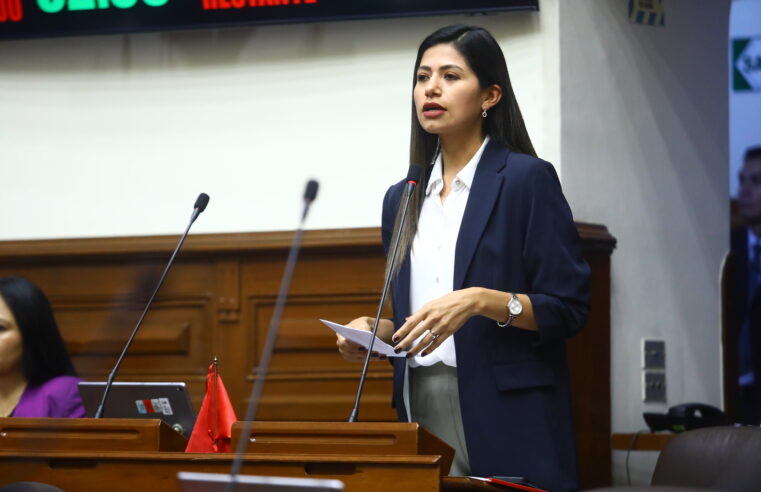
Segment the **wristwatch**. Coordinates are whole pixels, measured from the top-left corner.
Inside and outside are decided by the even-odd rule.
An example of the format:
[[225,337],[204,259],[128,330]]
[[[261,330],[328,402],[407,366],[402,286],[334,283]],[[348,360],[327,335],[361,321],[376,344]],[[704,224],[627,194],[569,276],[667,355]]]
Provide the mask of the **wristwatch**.
[[508,316],[507,320],[503,323],[497,322],[498,326],[502,327],[506,327],[510,326],[516,317],[522,313],[523,307],[521,302],[517,295],[514,292],[511,297],[508,301],[506,305]]

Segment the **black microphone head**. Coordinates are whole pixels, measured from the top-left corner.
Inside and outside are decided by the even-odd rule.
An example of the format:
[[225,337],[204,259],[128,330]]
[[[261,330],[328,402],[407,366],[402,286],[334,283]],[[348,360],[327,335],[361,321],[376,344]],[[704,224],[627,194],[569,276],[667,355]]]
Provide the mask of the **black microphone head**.
[[318,191],[319,185],[318,181],[311,179],[313,180],[309,180],[306,186],[304,194],[304,200],[308,202],[312,202],[316,197]]
[[424,167],[419,164],[414,163],[410,165],[408,172],[407,177],[405,181],[408,183],[412,183],[416,185],[418,184],[422,174],[423,168]]
[[199,214],[203,212],[207,206],[209,201],[209,197],[208,195],[204,193],[200,193],[195,203],[194,208],[195,209],[197,209]]

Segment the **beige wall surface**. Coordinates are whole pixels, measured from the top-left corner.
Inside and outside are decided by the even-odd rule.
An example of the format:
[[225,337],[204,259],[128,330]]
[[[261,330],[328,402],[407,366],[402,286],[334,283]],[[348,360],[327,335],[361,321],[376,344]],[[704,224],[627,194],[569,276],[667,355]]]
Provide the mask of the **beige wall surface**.
[[[659,27],[629,23],[626,1],[581,0],[560,3],[561,97],[561,145],[563,160],[563,186],[577,219],[604,223],[618,240],[611,267],[612,379],[612,432],[632,432],[645,428],[642,411],[665,411],[668,406],[695,401],[721,406],[719,267],[729,243],[729,209],[727,189],[728,145],[727,49],[730,1],[700,2],[699,8],[690,0],[665,1],[665,26]],[[641,341],[644,337],[666,341],[667,404],[645,404],[642,400]],[[634,483],[648,483],[657,454],[637,452],[629,462]],[[614,453],[614,477],[619,483],[625,480],[624,451]]]

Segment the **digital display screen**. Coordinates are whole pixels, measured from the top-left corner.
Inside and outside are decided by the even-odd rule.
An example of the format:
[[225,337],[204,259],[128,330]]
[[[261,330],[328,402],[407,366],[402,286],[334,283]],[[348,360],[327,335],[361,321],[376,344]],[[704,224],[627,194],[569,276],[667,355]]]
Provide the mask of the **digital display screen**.
[[538,0],[0,0],[0,39],[156,31],[264,24],[305,22],[479,12],[538,9]]

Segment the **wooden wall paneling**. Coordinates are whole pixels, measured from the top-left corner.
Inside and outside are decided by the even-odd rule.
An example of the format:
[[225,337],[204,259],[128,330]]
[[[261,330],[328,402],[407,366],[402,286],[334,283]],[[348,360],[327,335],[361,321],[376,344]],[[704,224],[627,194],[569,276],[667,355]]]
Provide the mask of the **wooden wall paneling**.
[[240,320],[240,297],[241,291],[240,280],[240,262],[235,260],[229,260],[216,262],[216,287],[215,291],[217,302],[217,313],[219,323],[234,323]]
[[[292,415],[298,407],[286,408],[283,403],[288,401],[287,393],[297,395],[304,407],[301,418],[308,420],[339,421],[347,418],[351,410],[361,368],[361,364],[346,361],[337,356],[335,334],[319,321],[320,317],[344,323],[358,316],[372,313],[377,307],[377,295],[361,294],[291,296],[285,309],[270,368],[270,376],[263,397],[261,419],[280,420],[284,414],[283,410]],[[392,370],[388,362],[373,362],[369,370],[370,378],[384,380],[382,384],[367,385],[361,408],[363,419],[395,419],[394,414],[390,407],[391,379]],[[274,306],[274,297],[256,298],[250,300],[256,336],[255,349],[250,352],[257,362],[260,348],[264,345],[267,330]],[[253,382],[254,374],[250,374],[248,379]]]
[[577,455],[584,488],[604,487],[612,482],[612,467],[609,441],[611,433],[610,384],[610,256],[616,243],[605,227],[579,223],[579,229],[584,241],[584,256],[591,268],[591,300],[587,323],[582,332],[569,340],[567,350],[571,375],[572,404],[577,443]]
[[[362,315],[373,315],[376,310],[384,265],[382,251],[354,254],[327,249],[304,252],[295,270],[287,306],[284,311],[258,418],[266,420],[296,419],[318,421],[344,421],[351,411],[362,365],[348,362],[337,356],[334,333],[320,322],[320,318],[343,323]],[[284,263],[284,256],[273,256],[250,261],[244,268],[243,280],[246,302],[246,324],[250,326],[251,339],[249,345],[250,368],[257,365],[272,314]],[[360,414],[367,420],[394,420],[396,415],[390,405],[392,371],[388,362],[376,362],[370,366],[370,381],[365,388]],[[251,385],[255,376],[252,372],[246,379]]]
[[[258,419],[278,421],[329,421],[334,422],[347,421],[352,409],[358,383],[358,374],[336,374],[311,376],[305,374],[285,376],[279,375],[268,378]],[[396,413],[390,406],[391,370],[371,370],[366,381],[360,409],[360,417],[362,421],[396,421]],[[373,367],[385,363],[372,362]]]
[[[347,322],[361,313],[367,313],[376,307],[377,298],[369,295],[313,296],[291,296],[284,311],[275,348],[275,352],[270,368],[272,373],[312,372],[317,369],[330,372],[341,371],[357,366],[335,356],[337,352],[335,333],[318,320],[320,315],[338,322]],[[256,333],[256,340],[249,355],[259,364],[259,351],[264,344],[270,319],[274,308],[274,298],[251,298],[250,303],[253,316],[254,327],[252,331]]]
[[[218,368],[232,402],[248,391],[243,375],[250,369],[249,364],[244,347],[245,331],[241,318],[242,295],[241,284],[241,259],[236,255],[223,254],[214,256],[216,285],[212,296],[216,305],[216,316],[213,329],[209,358],[206,362],[207,368],[216,356],[219,362]],[[241,419],[246,409],[241,403],[236,406],[236,413]]]
[[746,307],[741,305],[741,298],[737,290],[740,275],[737,255],[730,250],[725,255],[720,274],[721,321],[721,343],[723,410],[734,423],[741,419],[739,385],[738,378],[739,374],[738,351],[738,327],[742,326],[741,320]]
[[[80,375],[89,380],[103,380],[115,362],[146,303],[164,266],[163,262],[152,259],[122,263],[110,260],[102,261],[85,259],[75,263],[26,265],[22,267],[3,268],[3,274],[19,274],[27,277],[41,286],[51,300],[61,332]],[[211,356],[211,338],[215,331],[207,329],[215,323],[209,287],[213,278],[208,262],[186,262],[178,261],[169,275],[120,369],[118,381],[184,381],[189,385],[194,403],[198,408],[204,391],[203,376]]]

